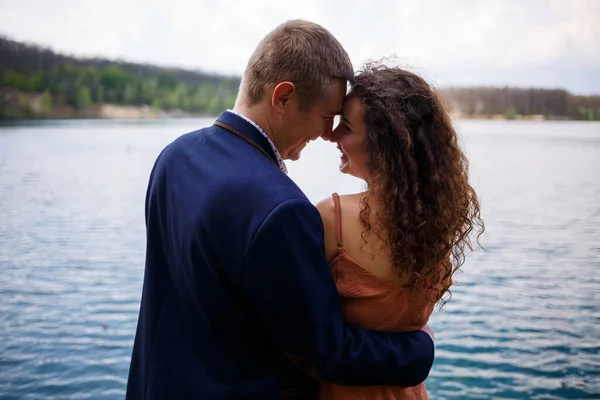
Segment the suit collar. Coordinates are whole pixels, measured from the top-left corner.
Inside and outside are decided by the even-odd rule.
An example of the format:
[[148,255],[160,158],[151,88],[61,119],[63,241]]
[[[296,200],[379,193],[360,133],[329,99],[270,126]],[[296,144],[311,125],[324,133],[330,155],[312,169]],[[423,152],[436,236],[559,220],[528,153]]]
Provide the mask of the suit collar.
[[278,160],[268,140],[259,130],[246,120],[231,112],[225,110],[217,120],[222,123],[228,125],[246,136],[250,140],[263,149],[276,165],[278,165]]

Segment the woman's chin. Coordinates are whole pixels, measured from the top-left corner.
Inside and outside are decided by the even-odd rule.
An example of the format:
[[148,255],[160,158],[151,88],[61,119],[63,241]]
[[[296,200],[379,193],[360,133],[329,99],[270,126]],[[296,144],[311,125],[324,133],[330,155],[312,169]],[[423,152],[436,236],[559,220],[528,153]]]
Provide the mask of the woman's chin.
[[342,161],[339,166],[339,171],[342,173],[347,174],[349,173],[349,169],[348,162],[346,162]]
[[365,178],[361,175],[357,174],[356,171],[352,170],[347,162],[346,163],[342,162],[339,167],[339,171],[344,174],[346,174],[354,177],[360,179],[364,180]]

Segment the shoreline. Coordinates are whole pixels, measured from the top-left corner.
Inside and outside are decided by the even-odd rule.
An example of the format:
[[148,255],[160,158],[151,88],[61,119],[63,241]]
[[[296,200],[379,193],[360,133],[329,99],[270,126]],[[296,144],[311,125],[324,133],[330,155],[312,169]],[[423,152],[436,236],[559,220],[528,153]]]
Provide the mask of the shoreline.
[[[89,120],[122,121],[150,121],[207,118],[213,118],[219,115],[215,115],[189,112],[177,108],[168,110],[154,108],[148,105],[125,105],[106,103],[93,104],[81,110],[63,103],[53,104],[46,94],[17,92],[5,93],[0,92],[5,103],[1,110],[0,121],[2,125],[27,121],[82,121]],[[493,114],[477,113],[469,114],[461,112],[456,108],[448,110],[452,120],[522,121],[599,121],[595,119],[574,118],[563,115],[521,114]]]
[[[44,121],[59,120],[130,120],[135,121],[194,118],[211,118],[213,113],[225,105],[209,110],[186,111],[176,107],[166,109],[146,104],[132,105],[103,102],[76,106],[67,103],[64,98],[51,96],[48,92],[34,93],[0,87],[0,122],[12,122],[36,120]],[[446,106],[452,120],[499,120],[508,121],[512,120],[525,121],[600,121],[600,111],[570,115],[562,114],[557,115],[545,114],[517,114],[513,108],[503,113],[485,113],[482,106],[474,112],[465,112],[465,108],[455,101],[447,101]]]
[[[7,127],[32,126],[63,126],[85,124],[104,124],[108,125],[113,124],[130,125],[143,124],[164,124],[178,122],[192,121],[202,119],[216,119],[219,115],[190,115],[184,116],[171,117],[167,116],[158,118],[96,118],[92,117],[70,118],[40,118],[18,119],[0,119],[0,128]],[[505,118],[469,118],[459,117],[457,118],[452,118],[452,122],[476,122],[485,121],[499,123],[538,123],[542,122],[555,123],[565,122],[576,123],[600,123],[600,121],[571,119],[546,119],[524,118],[509,119]]]

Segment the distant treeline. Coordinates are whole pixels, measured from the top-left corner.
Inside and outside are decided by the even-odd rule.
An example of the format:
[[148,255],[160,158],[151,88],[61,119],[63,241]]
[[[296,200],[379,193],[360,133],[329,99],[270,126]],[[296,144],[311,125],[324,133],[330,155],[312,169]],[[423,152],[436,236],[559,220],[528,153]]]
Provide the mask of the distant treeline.
[[[107,103],[118,105],[147,105],[157,110],[180,110],[196,114],[215,114],[233,105],[240,81],[239,77],[222,76],[191,71],[100,59],[81,59],[58,54],[48,49],[14,41],[0,36],[0,88],[15,90],[28,93],[45,93],[46,107],[64,104],[79,110],[84,110],[95,104]],[[2,111],[2,104],[0,100],[0,114]]]
[[[214,115],[233,105],[240,81],[239,77],[223,76],[174,68],[166,68],[148,65],[102,59],[84,59],[58,54],[47,48],[19,42],[0,36],[0,119],[45,117],[52,118],[58,115],[79,116],[98,116],[88,111],[104,104],[146,107],[154,111],[179,111],[191,114]],[[440,88],[442,95],[455,114],[460,117],[481,118],[501,117],[510,119],[531,116],[550,118],[600,120],[600,96],[577,96],[563,90],[512,88],[475,87],[471,88]]]
[[466,116],[489,116],[502,115],[508,119],[512,119],[521,116],[542,116],[546,118],[558,118],[592,120],[600,120],[600,96],[581,96],[571,94],[565,90],[559,89],[511,88],[472,87],[474,88],[447,88],[440,90],[454,112]]

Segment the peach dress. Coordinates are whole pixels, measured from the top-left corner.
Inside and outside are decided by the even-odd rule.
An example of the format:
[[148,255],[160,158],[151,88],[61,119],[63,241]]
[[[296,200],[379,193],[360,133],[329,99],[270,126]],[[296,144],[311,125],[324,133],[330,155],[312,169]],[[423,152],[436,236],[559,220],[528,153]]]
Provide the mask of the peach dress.
[[[345,320],[371,330],[394,332],[417,330],[426,324],[435,304],[424,299],[428,296],[417,296],[409,290],[396,283],[379,277],[357,263],[345,253],[342,245],[341,224],[341,208],[338,194],[333,194],[336,219],[336,235],[338,254],[329,264],[339,292],[341,297],[342,310]],[[428,399],[427,393],[424,383],[414,387],[406,388],[391,386],[374,386],[366,387],[344,386],[324,382],[320,385],[319,394],[319,400],[369,400]]]

